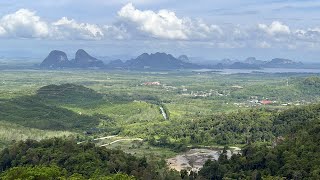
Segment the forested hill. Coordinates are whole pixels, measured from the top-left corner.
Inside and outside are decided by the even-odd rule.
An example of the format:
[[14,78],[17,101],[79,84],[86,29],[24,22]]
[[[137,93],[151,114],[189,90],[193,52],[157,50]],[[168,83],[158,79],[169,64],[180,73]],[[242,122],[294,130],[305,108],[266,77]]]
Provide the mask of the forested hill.
[[[240,110],[235,112],[216,114],[209,117],[200,117],[191,121],[176,121],[169,125],[153,127],[154,130],[149,132],[149,142],[158,146],[168,146],[183,149],[181,148],[191,144],[197,146],[209,146],[213,144],[224,145],[246,144],[260,142],[272,142],[276,138],[287,134],[293,132],[320,117],[320,104],[312,104],[312,105],[290,108],[286,110],[271,110],[262,108],[258,109]],[[156,136],[160,137],[159,139],[155,139]]]
[[103,95],[98,93],[95,91],[91,89],[81,85],[72,84],[68,83],[69,84],[53,85],[55,84],[44,86],[38,89],[37,92],[36,96],[40,98],[45,101],[54,102],[60,104],[74,104],[79,106],[80,105],[85,106],[83,105],[95,103],[98,101],[100,101],[103,99]]
[[242,155],[235,155],[228,161],[225,156],[221,156],[218,161],[208,161],[199,173],[199,176],[208,179],[276,179],[320,179],[320,153],[319,149],[320,143],[320,104],[317,105],[313,105],[302,108],[296,108],[288,110],[278,116],[278,120],[274,123],[281,124],[277,132],[285,132],[287,134],[273,142],[273,146],[271,146],[266,143],[259,143],[251,144],[245,147],[242,152]]
[[27,127],[48,130],[68,130],[72,131],[75,130],[80,131],[89,129],[97,126],[99,122],[99,118],[94,116],[83,115],[60,106],[66,104],[81,106],[93,106],[93,104],[97,104],[103,100],[103,96],[93,90],[80,85],[70,84],[63,84],[61,85],[49,85],[40,88],[35,95],[25,96],[4,100],[0,104],[0,120],[18,124]]
[[52,105],[47,104],[40,100],[36,97],[32,96],[27,96],[8,100],[4,100],[0,105],[0,113],[1,121],[4,121],[21,125],[27,127],[40,129],[45,130],[71,130],[85,130],[97,126],[100,120],[97,117],[85,115],[81,115],[70,110]]
[[[92,143],[77,144],[74,140],[54,139],[43,140],[39,142],[31,140],[16,143],[5,149],[0,154],[0,167],[4,172],[0,175],[1,179],[73,179],[82,180],[91,178],[92,179],[117,179],[122,180],[139,178],[137,179],[158,179],[159,176],[162,179],[176,179],[180,177],[169,171],[163,163],[160,168],[155,164],[151,164],[144,158],[138,158],[119,150],[111,150],[104,147],[97,147]],[[161,170],[161,174],[157,171]]]

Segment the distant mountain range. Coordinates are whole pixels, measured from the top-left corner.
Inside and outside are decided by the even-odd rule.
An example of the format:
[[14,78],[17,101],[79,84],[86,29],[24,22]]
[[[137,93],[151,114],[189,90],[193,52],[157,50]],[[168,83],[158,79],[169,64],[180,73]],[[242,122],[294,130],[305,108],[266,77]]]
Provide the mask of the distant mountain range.
[[73,68],[89,68],[112,69],[120,69],[139,70],[143,70],[147,69],[152,70],[164,70],[187,69],[199,69],[203,68],[216,69],[223,69],[227,68],[232,69],[249,69],[272,68],[300,68],[304,65],[300,62],[296,62],[288,59],[276,58],[269,61],[258,60],[254,57],[250,57],[243,61],[224,59],[216,64],[212,65],[201,65],[194,63],[192,63],[186,55],[182,55],[177,58],[171,55],[172,54],[160,53],[159,52],[152,54],[144,53],[136,58],[125,61],[119,60],[121,59],[111,61],[106,64],[102,61],[90,55],[85,51],[83,49],[79,49],[76,53],[74,59],[69,60],[65,52],[57,50],[51,51],[47,57],[43,61],[40,65],[41,68],[50,69]]
[[243,61],[226,59],[221,60],[217,65],[214,65],[217,67],[223,69],[252,69],[271,68],[303,68],[303,66],[304,64],[300,62],[296,62],[292,60],[280,58],[276,58],[269,61],[258,60],[254,57],[250,57]]
[[161,53],[158,52],[154,54],[148,54],[146,53],[142,54],[136,58],[123,62],[118,60],[114,61],[112,61],[106,66],[109,68],[114,68],[135,69],[148,69],[163,70],[184,69],[194,69],[201,68],[201,66],[199,65],[190,63],[186,61],[187,57],[186,55],[183,60],[178,58],[173,57],[171,54]]
[[289,68],[287,67],[291,68],[300,67],[304,64],[300,62],[295,62],[291,60],[288,59],[276,58],[264,64],[264,67],[273,68],[280,68],[278,67],[283,68]]
[[171,54],[161,53],[158,52],[154,54],[149,54],[145,53],[141,55],[134,59],[128,60],[124,62],[120,60],[114,60],[106,64],[99,60],[89,55],[88,53],[81,49],[79,49],[75,55],[75,59],[69,60],[67,56],[64,52],[57,50],[52,50],[49,54],[43,61],[40,65],[41,68],[51,69],[72,68],[94,68],[117,69],[131,69],[135,70],[150,69],[158,70],[189,69],[193,69],[202,68],[202,66],[195,64],[189,63],[186,55],[181,56],[178,58],[173,57]]

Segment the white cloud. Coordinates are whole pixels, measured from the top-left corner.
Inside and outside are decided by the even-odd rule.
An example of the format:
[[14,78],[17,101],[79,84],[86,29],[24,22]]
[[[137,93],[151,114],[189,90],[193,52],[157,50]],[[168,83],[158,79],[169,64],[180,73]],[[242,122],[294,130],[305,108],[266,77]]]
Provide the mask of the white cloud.
[[77,39],[94,40],[98,40],[104,38],[104,34],[101,28],[94,24],[84,23],[79,23],[73,19],[69,19],[66,17],[64,17],[59,20],[53,23],[52,22],[53,30],[53,34],[54,38],[71,39]]
[[293,50],[297,49],[297,45],[295,44],[288,44],[287,47],[289,50]]
[[109,25],[105,25],[104,27],[103,25],[103,31],[104,29],[106,38],[110,38],[119,40],[128,39],[130,36],[129,32],[127,32],[127,30],[124,26],[120,25],[120,26]]
[[247,45],[245,43],[239,42],[231,41],[229,42],[222,42],[216,43],[216,44],[218,48],[229,49],[239,48],[243,48]]
[[34,12],[27,9],[21,9],[17,11],[17,12],[3,16],[0,21],[0,35],[3,35],[11,37],[32,38],[43,38],[48,36],[49,34],[49,28],[46,22],[42,21],[39,16],[36,16]]
[[261,48],[265,49],[270,48],[271,48],[271,44],[267,43],[269,42],[263,41],[259,43],[258,42],[258,47]]
[[45,21],[41,18],[33,11],[26,9],[21,9],[15,12],[0,17],[0,37],[13,38],[35,38],[39,39],[90,40],[102,41],[107,40],[117,40],[130,39],[134,41],[151,41],[173,43],[165,40],[184,40],[179,42],[192,43],[202,42],[204,44],[209,44],[210,48],[243,48],[247,47],[296,49],[309,47],[310,48],[320,48],[320,27],[312,28],[304,27],[295,29],[279,21],[275,21],[270,24],[263,23],[257,24],[242,24],[234,25],[232,24],[214,25],[199,19],[193,19],[186,17],[179,17],[172,11],[164,9],[159,11],[143,10],[139,10],[130,3],[120,9],[114,23],[100,25],[88,22],[80,22],[74,19],[63,17],[58,20],[51,22]]
[[152,11],[142,11],[135,9],[135,7],[130,3],[122,7],[122,8],[118,13],[119,16],[127,20],[137,23],[139,29],[145,32],[149,33],[155,37],[173,39],[186,39],[188,38],[186,33],[187,32],[183,30],[184,28],[183,20],[178,18],[175,14],[174,12],[170,12],[166,10],[161,10],[157,13],[156,13]]
[[0,37],[15,38],[30,38],[53,39],[66,39],[73,40],[77,39],[82,40],[101,40],[106,38],[113,39],[123,39],[128,38],[127,32],[125,28],[121,26],[107,25],[99,26],[95,24],[85,23],[80,23],[75,20],[64,17],[52,23],[44,21],[33,11],[26,9],[21,9],[13,13],[5,15],[0,18]]
[[260,24],[258,25],[259,29],[263,31],[272,36],[279,35],[281,35],[290,34],[291,32],[289,27],[278,21],[275,21],[270,24],[272,25]]
[[294,34],[297,40],[307,41],[312,42],[320,42],[320,28],[310,28],[305,30],[303,29],[299,29],[294,32]]
[[1,25],[0,27],[0,37],[2,37],[6,35],[6,31]]
[[121,8],[118,14],[123,20],[128,21],[135,24],[140,31],[147,33],[153,37],[157,38],[170,39],[187,40],[189,39],[206,38],[212,33],[216,33],[219,34],[223,32],[218,26],[214,25],[208,25],[201,21],[194,21],[189,18],[178,18],[174,12],[165,9],[155,12],[150,10],[142,11],[137,9],[130,3]]

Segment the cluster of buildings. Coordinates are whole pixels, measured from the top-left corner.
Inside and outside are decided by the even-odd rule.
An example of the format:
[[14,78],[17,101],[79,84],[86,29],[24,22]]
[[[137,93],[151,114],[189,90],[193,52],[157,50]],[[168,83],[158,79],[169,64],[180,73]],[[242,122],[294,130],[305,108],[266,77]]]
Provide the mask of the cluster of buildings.
[[239,107],[249,107],[265,105],[269,105],[284,106],[298,106],[306,104],[307,104],[311,103],[303,100],[301,101],[289,102],[283,103],[276,101],[272,101],[268,99],[258,100],[258,98],[253,98],[255,99],[251,99],[245,102],[239,103],[235,103],[233,104]]
[[182,92],[183,92],[182,95],[185,96],[200,97],[218,96],[227,96],[230,94],[227,92],[218,92],[217,90],[213,90],[211,89],[208,91],[192,91],[189,93],[188,94],[186,89],[183,89]]
[[160,82],[156,81],[154,82],[145,82],[141,85],[150,86],[159,86],[162,84]]
[[249,102],[252,106],[252,104],[263,105],[268,105],[272,104],[277,103],[276,101],[272,101],[267,99],[260,100],[256,99],[251,99],[253,100],[249,100]]

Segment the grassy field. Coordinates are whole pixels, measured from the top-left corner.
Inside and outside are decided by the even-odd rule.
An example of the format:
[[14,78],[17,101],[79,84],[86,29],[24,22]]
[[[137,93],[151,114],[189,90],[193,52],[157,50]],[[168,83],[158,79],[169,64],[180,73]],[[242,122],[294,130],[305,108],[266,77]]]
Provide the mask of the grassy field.
[[23,141],[29,139],[39,140],[56,137],[64,137],[77,136],[77,133],[70,132],[68,131],[60,131],[42,130],[31,128],[26,127],[12,123],[7,122],[3,121],[0,121],[0,149],[2,149],[9,145],[12,141]]

